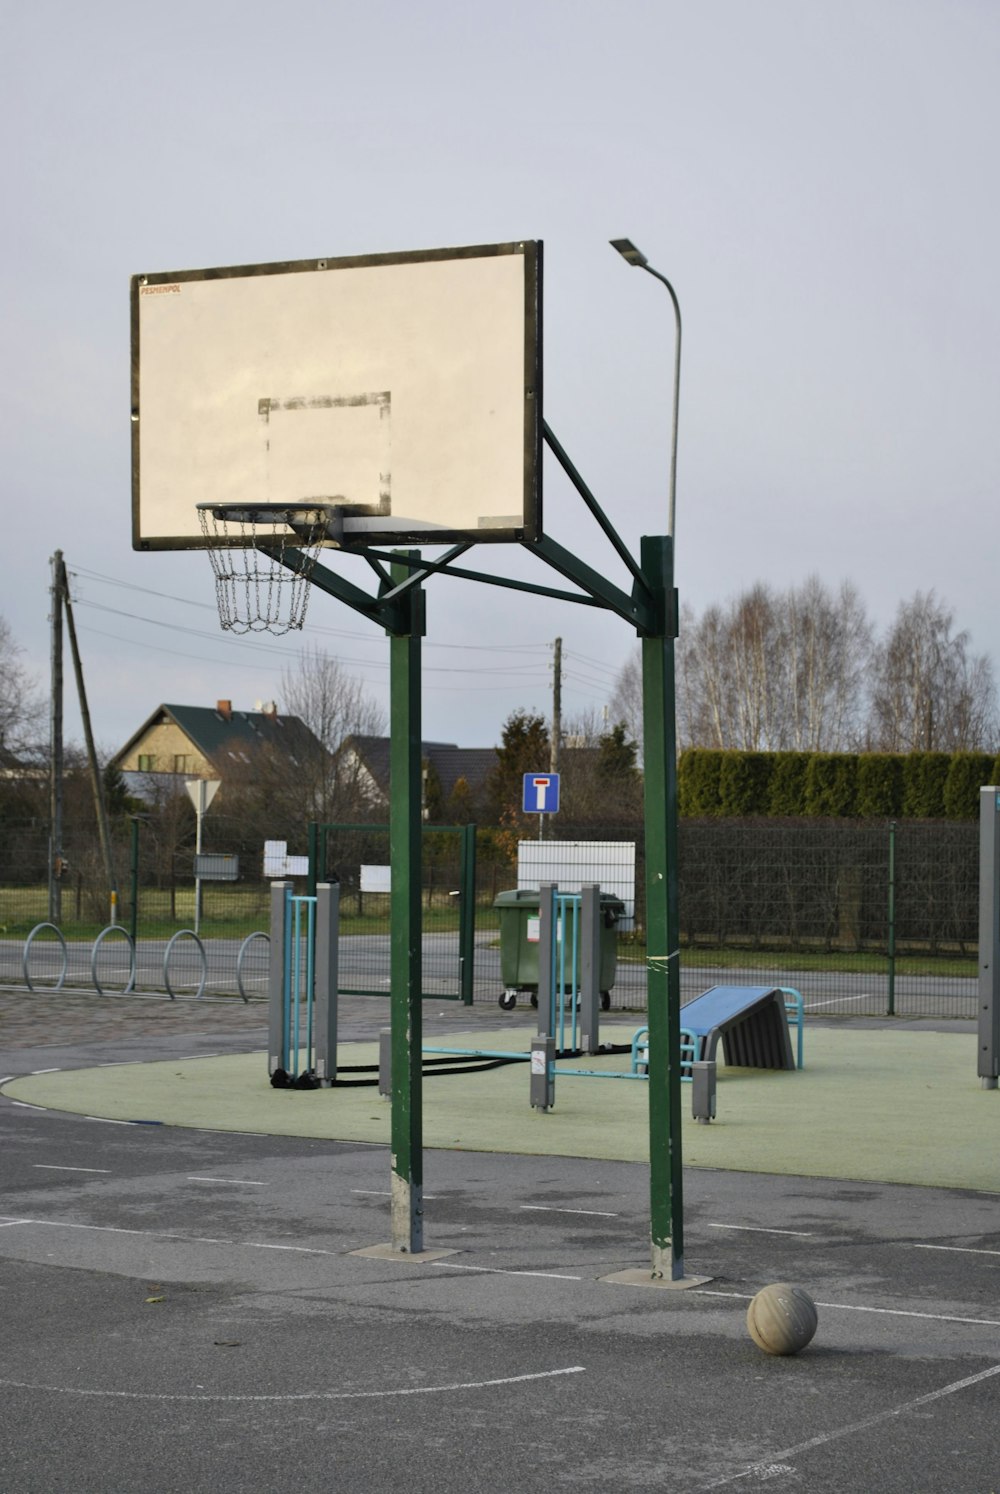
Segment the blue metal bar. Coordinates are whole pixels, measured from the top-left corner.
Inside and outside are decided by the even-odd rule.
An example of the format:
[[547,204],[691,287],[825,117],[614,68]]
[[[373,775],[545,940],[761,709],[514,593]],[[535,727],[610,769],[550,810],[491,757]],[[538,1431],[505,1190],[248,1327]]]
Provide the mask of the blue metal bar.
[[421,1049],[423,1055],[434,1054],[455,1055],[482,1058],[514,1059],[528,1061],[531,1057],[531,1051],[492,1050],[457,1048],[451,1047],[426,1046]]
[[[698,1043],[696,1035],[688,1029],[680,1028],[680,1076],[682,1082],[690,1082],[692,1077],[690,1066],[697,1059]],[[640,1062],[647,1065],[647,1074],[636,1077],[648,1077],[648,1057],[649,1030],[648,1026],[642,1026],[635,1030],[632,1041],[631,1063],[632,1071],[636,1072]],[[640,1049],[645,1051],[645,1058],[640,1058]]]
[[292,981],[292,956],[291,947],[292,925],[292,894],[290,885],[285,892],[284,925],[284,967],[282,987],[282,1049],[280,1066],[288,1073],[291,1069],[291,1046],[290,1037]]
[[804,1066],[804,1048],[803,1044],[804,1022],[804,1001],[802,995],[797,989],[788,987],[777,988],[788,998],[785,1002],[786,1013],[794,1015],[796,1020],[797,1028],[797,1068],[801,1070]]
[[299,1073],[300,1012],[301,1000],[301,900],[297,896],[293,900],[293,937],[294,941],[292,999],[293,1007],[293,1023],[292,1064],[291,1069],[292,1077],[297,1078]]
[[640,1074],[625,1070],[608,1071],[568,1068],[561,1065],[555,1065],[555,1071],[559,1077],[585,1077],[613,1079],[635,1080],[645,1082],[648,1078],[648,1074]]
[[316,898],[311,896],[307,903],[306,982],[307,1018],[307,1043],[306,1062],[307,1072],[314,1068],[313,1054],[314,1011],[315,1007],[315,932]]

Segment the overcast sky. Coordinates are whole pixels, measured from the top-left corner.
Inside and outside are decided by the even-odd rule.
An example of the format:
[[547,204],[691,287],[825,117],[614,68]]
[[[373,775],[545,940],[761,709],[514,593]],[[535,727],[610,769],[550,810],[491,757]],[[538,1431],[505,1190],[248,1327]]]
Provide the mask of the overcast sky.
[[[684,317],[677,511],[677,583],[696,611],[755,582],[855,581],[880,627],[919,588],[948,599],[977,651],[998,657],[996,507],[1000,422],[997,158],[1000,116],[1000,8],[991,0],[634,0],[617,8],[587,0],[424,0],[423,5],[184,0],[158,9],[100,1],[76,7],[39,1],[7,9],[0,60],[5,324],[2,401],[5,573],[0,609],[47,689],[50,555],[61,547],[70,570],[96,739],[113,751],[159,703],[281,702],[281,673],[308,644],[326,648],[386,699],[387,641],[332,598],[314,594],[304,635],[237,641],[218,631],[207,557],[190,553],[147,556],[131,550],[128,290],[130,273],[530,239],[544,240],[545,417],[629,545],[665,529],[674,326],[666,291],[607,247],[609,238],[629,235],[676,287]],[[423,735],[468,746],[493,745],[511,709],[551,707],[552,640],[564,638],[564,714],[602,709],[635,637],[610,614],[442,578],[429,585]],[[545,469],[546,531],[617,578],[616,561],[551,458]],[[559,582],[518,551],[478,550],[484,566]],[[70,674],[66,734],[81,736]]]

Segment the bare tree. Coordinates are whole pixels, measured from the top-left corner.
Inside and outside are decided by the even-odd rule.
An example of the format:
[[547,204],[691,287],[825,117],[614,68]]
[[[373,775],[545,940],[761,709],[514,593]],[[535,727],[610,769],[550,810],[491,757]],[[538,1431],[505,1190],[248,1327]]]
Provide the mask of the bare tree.
[[[759,582],[725,603],[712,605],[699,617],[688,607],[683,608],[676,652],[678,745],[761,750],[848,750],[864,737],[866,696],[865,685],[873,638],[865,607],[855,588],[847,581],[834,593],[813,575],[801,585],[781,592]],[[635,652],[622,670],[612,701],[615,716],[626,722],[636,740],[641,740],[641,665]]]
[[304,768],[302,803],[308,804],[308,817],[328,821],[349,817],[357,810],[359,757],[339,752],[346,738],[385,735],[387,721],[383,709],[369,697],[363,683],[347,674],[336,659],[314,646],[303,651],[295,666],[282,672],[283,704],[286,714],[298,717],[311,731],[322,749]]
[[788,696],[785,707],[788,725],[784,747],[806,751],[842,751],[856,747],[864,736],[867,674],[872,654],[872,628],[863,602],[852,583],[844,581],[835,595],[815,575],[787,593],[785,608],[785,661]]
[[874,656],[870,728],[871,746],[886,751],[921,751],[994,750],[997,743],[997,692],[991,663],[986,656],[970,655],[968,632],[953,634],[954,612],[930,590],[900,604],[895,620]]
[[619,674],[610,702],[610,715],[613,720],[624,722],[632,740],[641,744],[643,739],[642,682],[641,650],[636,646],[630,653]]
[[19,754],[31,748],[36,748],[43,734],[44,709],[35,680],[23,665],[23,649],[17,642],[6,620],[0,616],[0,749]]

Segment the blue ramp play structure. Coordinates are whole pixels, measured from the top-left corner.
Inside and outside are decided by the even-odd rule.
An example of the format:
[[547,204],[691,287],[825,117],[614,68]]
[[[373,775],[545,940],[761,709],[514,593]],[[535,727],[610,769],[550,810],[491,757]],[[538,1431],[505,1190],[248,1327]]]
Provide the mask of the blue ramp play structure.
[[796,1061],[789,1029],[787,1007],[789,994],[785,989],[763,986],[715,986],[684,1006],[681,1011],[681,1025],[693,1040],[695,1060],[713,1061],[721,1039],[726,1065],[770,1069],[795,1069]]
[[[681,1079],[690,1081],[694,1062],[715,1062],[720,1040],[727,1066],[787,1069],[803,1068],[804,1003],[800,992],[791,987],[747,986],[715,986],[681,1008]],[[642,1026],[633,1036],[631,1072],[644,1074],[648,1065],[648,1027]],[[789,1015],[794,1018],[797,1031],[794,1054],[789,1027]]]

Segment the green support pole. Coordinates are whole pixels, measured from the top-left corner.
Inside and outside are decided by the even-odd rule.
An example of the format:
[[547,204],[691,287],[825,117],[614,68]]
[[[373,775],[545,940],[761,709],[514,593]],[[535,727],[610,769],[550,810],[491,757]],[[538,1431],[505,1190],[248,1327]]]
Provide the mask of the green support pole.
[[641,555],[644,575],[656,600],[659,623],[652,635],[642,637],[646,878],[647,976],[649,1043],[649,1149],[650,1163],[651,1277],[679,1282],[684,1280],[682,1151],[681,1142],[680,994],[678,932],[678,838],[674,650],[676,608],[673,590],[673,543],[670,537],[643,537]]
[[307,832],[308,836],[307,851],[309,868],[307,882],[307,895],[315,898],[317,883],[321,880],[325,880],[325,864],[319,867],[318,860],[318,823],[312,820],[308,825]]
[[[390,632],[390,865],[391,869],[390,1008],[392,1071],[391,1112],[391,1241],[393,1250],[411,1254],[423,1252],[422,1143],[422,1069],[421,782],[421,697],[420,685],[421,637],[424,631],[424,600],[421,588],[407,592],[398,631]],[[394,584],[404,582],[410,570],[399,562],[391,567]]]

